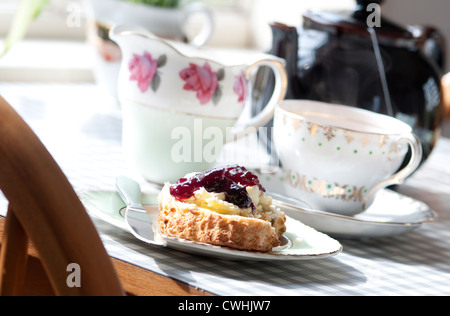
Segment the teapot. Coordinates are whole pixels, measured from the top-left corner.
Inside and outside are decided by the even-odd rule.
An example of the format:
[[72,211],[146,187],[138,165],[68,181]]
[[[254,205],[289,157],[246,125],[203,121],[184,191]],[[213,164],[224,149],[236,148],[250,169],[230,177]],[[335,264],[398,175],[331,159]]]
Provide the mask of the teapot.
[[289,83],[286,99],[306,99],[353,106],[396,117],[412,126],[422,143],[424,154],[424,160],[429,156],[438,135],[438,128],[442,118],[442,95],[440,83],[444,65],[444,40],[437,30],[430,27],[416,26],[401,27],[381,16],[379,27],[368,27],[368,20],[373,11],[368,8],[369,3],[381,4],[383,0],[356,0],[356,8],[352,11],[326,12],[311,11],[304,14],[302,27],[298,28],[278,23],[271,24],[273,35],[273,44],[271,53],[286,60]]

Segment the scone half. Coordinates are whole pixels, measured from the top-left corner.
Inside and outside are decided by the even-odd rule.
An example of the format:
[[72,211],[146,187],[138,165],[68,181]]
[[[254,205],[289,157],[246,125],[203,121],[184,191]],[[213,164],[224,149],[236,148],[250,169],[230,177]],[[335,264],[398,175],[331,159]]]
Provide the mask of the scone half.
[[272,248],[280,245],[279,238],[275,229],[268,221],[236,215],[224,215],[200,208],[192,204],[175,203],[161,205],[158,220],[159,227],[162,233],[168,236],[174,237],[221,246],[225,246],[243,250],[251,250],[263,252],[270,252]]
[[199,242],[243,250],[265,252],[269,252],[275,247],[280,246],[280,238],[286,229],[285,225],[286,219],[284,213],[272,206],[270,198],[256,187],[246,188],[256,206],[254,210],[240,208],[225,201],[223,193],[208,192],[203,188],[195,192],[193,197],[183,201],[178,200],[171,195],[170,191],[171,185],[166,183],[158,198],[160,212],[158,219],[159,229],[164,235]]

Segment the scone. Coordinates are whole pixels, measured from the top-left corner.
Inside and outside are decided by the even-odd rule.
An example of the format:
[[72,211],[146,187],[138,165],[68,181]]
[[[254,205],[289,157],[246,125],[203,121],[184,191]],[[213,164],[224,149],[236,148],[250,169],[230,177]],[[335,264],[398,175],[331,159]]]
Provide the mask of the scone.
[[266,194],[257,177],[243,167],[234,165],[222,168],[216,168],[204,173],[193,174],[181,179],[174,185],[166,184],[159,195],[158,200],[160,211],[158,221],[159,227],[162,233],[168,236],[174,237],[221,246],[225,246],[237,249],[267,252],[280,245],[280,238],[286,230],[285,224],[286,220],[285,214],[272,205],[272,198]]

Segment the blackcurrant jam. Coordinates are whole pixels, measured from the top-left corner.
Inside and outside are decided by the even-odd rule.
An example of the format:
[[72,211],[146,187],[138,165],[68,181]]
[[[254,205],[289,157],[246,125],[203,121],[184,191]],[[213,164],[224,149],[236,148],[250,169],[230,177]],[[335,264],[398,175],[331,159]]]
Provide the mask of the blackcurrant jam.
[[202,187],[207,191],[211,193],[225,193],[225,200],[241,208],[252,208],[253,212],[255,210],[255,206],[247,192],[246,188],[250,186],[258,186],[261,191],[265,192],[256,175],[255,175],[242,166],[235,165],[231,166],[223,167],[213,169],[206,172],[197,174],[189,179],[183,178],[170,188],[170,194],[178,200],[182,201],[190,198],[194,196],[194,192],[198,190]]

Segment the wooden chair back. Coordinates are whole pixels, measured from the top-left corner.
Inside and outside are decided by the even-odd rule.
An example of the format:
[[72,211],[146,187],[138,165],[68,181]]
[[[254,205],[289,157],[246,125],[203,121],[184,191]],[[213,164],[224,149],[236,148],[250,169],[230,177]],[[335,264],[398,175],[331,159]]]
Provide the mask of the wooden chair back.
[[[70,183],[50,154],[31,129],[6,101],[0,95],[0,188],[9,203],[1,249],[0,262],[0,295],[19,295],[25,274],[28,243],[31,241],[37,250],[52,287],[57,295],[123,295],[124,293],[114,267],[90,218]],[[79,284],[71,282],[71,272],[79,272]]]

